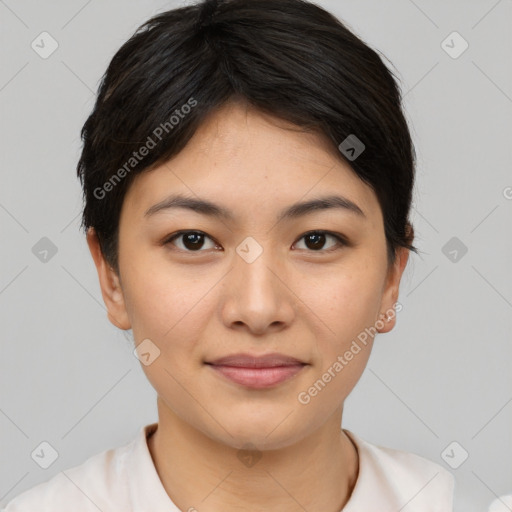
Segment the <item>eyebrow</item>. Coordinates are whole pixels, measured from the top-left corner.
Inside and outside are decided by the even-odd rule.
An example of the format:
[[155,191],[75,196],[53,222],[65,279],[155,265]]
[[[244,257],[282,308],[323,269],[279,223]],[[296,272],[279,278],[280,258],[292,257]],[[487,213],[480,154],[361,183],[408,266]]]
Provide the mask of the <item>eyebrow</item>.
[[[333,209],[340,209],[358,216],[362,218],[366,218],[365,214],[357,204],[345,197],[335,195],[331,195],[291,205],[280,212],[277,218],[278,222],[284,220],[288,220],[298,218],[314,212]],[[212,202],[203,199],[190,197],[178,194],[174,194],[166,198],[160,202],[152,206],[145,212],[144,217],[150,217],[160,212],[166,211],[176,208],[181,208],[188,209],[200,214],[232,221],[234,217],[233,213],[229,210]]]

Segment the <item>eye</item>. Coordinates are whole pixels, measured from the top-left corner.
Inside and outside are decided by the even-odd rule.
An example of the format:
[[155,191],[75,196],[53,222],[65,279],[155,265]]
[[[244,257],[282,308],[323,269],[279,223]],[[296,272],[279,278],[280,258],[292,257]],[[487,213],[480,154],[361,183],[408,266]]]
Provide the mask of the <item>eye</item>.
[[[304,239],[305,241],[306,248],[311,250],[314,252],[330,252],[338,249],[342,246],[348,245],[348,242],[344,238],[339,235],[325,231],[313,231],[309,232],[302,236],[300,240]],[[334,239],[335,241],[334,245],[327,249],[322,249],[328,238]]]
[[[191,230],[187,231],[181,231],[173,234],[162,242],[163,245],[173,244],[180,250],[187,252],[203,252],[202,249],[214,249],[219,247],[217,243],[210,237],[201,231]],[[299,240],[305,240],[306,249],[312,252],[331,252],[349,244],[343,237],[337,234],[325,231],[317,231],[309,232],[303,235]],[[335,241],[327,250],[323,247],[329,238]],[[210,240],[210,247],[205,246],[205,240]],[[180,244],[174,242],[178,240]]]
[[[206,247],[206,249],[213,248],[217,247],[216,243],[208,236],[204,233],[200,231],[181,231],[170,236],[170,237],[163,241],[163,245],[171,244],[177,245],[178,249],[182,250],[186,252],[201,252],[201,249],[203,249],[205,244],[205,239],[208,239],[213,242],[213,247]],[[183,239],[181,247],[177,244],[173,244],[174,240],[178,240],[182,238]]]

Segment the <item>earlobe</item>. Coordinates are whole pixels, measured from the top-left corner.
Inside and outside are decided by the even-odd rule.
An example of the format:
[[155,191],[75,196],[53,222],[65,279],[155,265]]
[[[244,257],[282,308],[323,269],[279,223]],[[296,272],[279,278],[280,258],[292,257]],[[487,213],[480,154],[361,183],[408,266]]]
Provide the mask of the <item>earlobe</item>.
[[387,315],[383,313],[379,316],[379,320],[376,323],[376,328],[379,333],[386,333],[392,330],[395,324],[395,317],[393,316]]
[[131,323],[128,316],[125,305],[124,297],[119,277],[112,267],[107,262],[102,252],[97,234],[93,228],[89,228],[87,232],[87,243],[96,267],[103,299],[107,309],[107,315],[110,322],[122,330],[126,330],[131,328]]

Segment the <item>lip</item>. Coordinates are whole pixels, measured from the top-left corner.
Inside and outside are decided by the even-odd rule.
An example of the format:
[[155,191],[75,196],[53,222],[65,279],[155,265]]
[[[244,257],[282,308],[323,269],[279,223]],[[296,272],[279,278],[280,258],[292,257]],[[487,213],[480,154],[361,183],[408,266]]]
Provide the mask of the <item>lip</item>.
[[211,362],[206,362],[215,372],[236,383],[248,387],[258,389],[268,388],[279,384],[289,379],[301,371],[308,364],[292,357],[277,353],[273,353],[260,356],[248,354],[235,354],[217,359]]
[[238,353],[216,359],[217,360],[209,361],[206,363],[217,366],[226,366],[250,368],[270,368],[280,366],[284,366],[301,365],[306,364],[302,361],[293,357],[278,353],[271,353],[263,355],[253,355],[246,353]]

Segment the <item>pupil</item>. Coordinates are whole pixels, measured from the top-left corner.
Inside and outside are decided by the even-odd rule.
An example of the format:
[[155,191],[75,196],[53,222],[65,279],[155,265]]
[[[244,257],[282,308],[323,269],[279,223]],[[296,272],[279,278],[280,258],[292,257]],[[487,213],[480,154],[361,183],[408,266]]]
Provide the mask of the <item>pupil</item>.
[[313,241],[313,247],[308,246],[309,248],[314,249],[321,249],[325,242],[325,234],[314,233],[309,235],[308,234],[307,240]]
[[[202,247],[204,241],[203,239],[203,235],[199,233],[190,233],[184,236],[184,244],[187,248],[192,250],[197,249]],[[325,243],[325,234],[321,233],[315,233],[309,234],[306,238],[306,243],[309,249],[321,249]]]
[[189,249],[196,249],[201,248],[203,240],[202,239],[202,235],[198,233],[190,233],[184,236],[184,245]]

